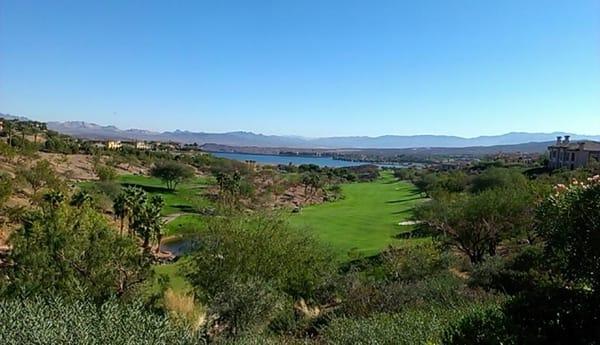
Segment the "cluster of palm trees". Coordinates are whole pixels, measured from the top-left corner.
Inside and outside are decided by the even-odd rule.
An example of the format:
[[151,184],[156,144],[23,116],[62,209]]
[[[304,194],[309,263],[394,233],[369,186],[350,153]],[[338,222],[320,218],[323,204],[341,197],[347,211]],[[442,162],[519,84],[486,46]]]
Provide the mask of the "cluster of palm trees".
[[215,176],[219,189],[220,195],[222,200],[229,204],[233,203],[240,192],[241,188],[241,174],[236,171],[231,174],[220,172],[216,173]]
[[307,199],[315,194],[319,189],[323,188],[323,182],[319,173],[315,172],[307,172],[302,177],[302,184],[304,185],[304,189],[305,199]]
[[34,142],[37,143],[37,138],[39,134],[47,130],[47,127],[45,123],[34,121],[5,120],[3,121],[3,130],[7,137],[7,141],[9,145],[13,146],[13,140],[15,132],[20,132],[21,136],[21,143],[23,144],[25,141],[25,135],[34,135]]
[[115,199],[113,206],[115,218],[120,219],[120,230],[122,235],[123,233],[126,221],[129,235],[137,235],[142,239],[144,248],[148,248],[151,239],[155,239],[157,243],[156,253],[160,250],[160,244],[162,237],[162,229],[164,224],[161,215],[161,211],[164,205],[164,198],[160,195],[153,195],[149,196],[144,190],[138,187],[130,186],[125,188]]

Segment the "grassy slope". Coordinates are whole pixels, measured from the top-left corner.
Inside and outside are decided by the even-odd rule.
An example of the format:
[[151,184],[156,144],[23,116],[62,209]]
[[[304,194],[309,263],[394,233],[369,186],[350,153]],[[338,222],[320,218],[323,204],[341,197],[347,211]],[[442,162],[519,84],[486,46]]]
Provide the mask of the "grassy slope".
[[385,173],[380,179],[372,183],[358,183],[343,185],[343,191],[344,199],[340,201],[307,207],[301,213],[291,217],[292,225],[299,228],[305,228],[313,232],[324,241],[330,244],[342,259],[348,258],[348,253],[352,251],[358,254],[367,255],[373,254],[389,245],[404,243],[408,240],[398,240],[393,237],[399,233],[410,230],[412,226],[399,226],[398,223],[408,219],[411,214],[412,207],[422,199],[413,186],[405,182],[397,182],[390,173]]
[[192,202],[199,203],[203,206],[209,206],[208,201],[198,196],[209,181],[205,178],[196,178],[184,183],[178,185],[175,191],[169,191],[161,180],[156,178],[136,175],[124,175],[119,178],[119,182],[124,185],[138,185],[151,194],[162,194],[165,199],[165,206],[163,209],[163,215],[167,215],[180,212],[193,212],[192,207]]
[[[124,185],[136,185],[141,187],[148,192],[152,194],[161,194],[165,199],[165,206],[163,210],[163,215],[185,212],[190,212],[192,199],[196,203],[205,203],[208,207],[210,203],[199,195],[208,183],[207,178],[197,178],[187,182],[178,185],[174,192],[167,190],[163,182],[156,178],[146,176],[132,175],[124,175],[119,178],[119,182]],[[179,266],[184,263],[181,259],[179,262],[154,266],[154,271],[158,274],[166,274],[169,278],[169,287],[179,293],[186,293],[191,290],[191,286],[178,271]],[[195,214],[184,214],[169,223],[165,227],[165,235],[171,235],[182,232],[190,232],[190,229],[195,229],[202,224],[202,216]],[[149,291],[157,289],[157,286],[148,286]]]
[[164,229],[165,235],[169,236],[179,234],[188,234],[195,233],[199,231],[203,228],[205,222],[204,220],[204,216],[195,214],[185,214],[179,216],[172,221],[166,224]]

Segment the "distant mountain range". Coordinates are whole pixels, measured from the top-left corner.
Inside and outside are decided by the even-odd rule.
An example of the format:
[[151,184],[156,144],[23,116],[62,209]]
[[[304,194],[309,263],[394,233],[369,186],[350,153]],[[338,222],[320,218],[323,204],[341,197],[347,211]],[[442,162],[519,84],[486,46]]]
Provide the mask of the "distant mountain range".
[[482,146],[511,145],[534,142],[546,142],[554,140],[556,136],[571,135],[572,140],[585,139],[600,140],[600,135],[583,135],[562,132],[544,133],[535,133],[515,132],[493,136],[482,136],[470,138],[442,135],[414,135],[410,136],[388,135],[376,137],[359,136],[339,137],[309,138],[257,134],[250,132],[239,132],[216,133],[194,132],[177,130],[172,132],[157,132],[135,129],[122,130],[114,126],[104,126],[83,122],[49,122],[47,127],[53,130],[78,137],[92,139],[129,139],[144,140],[173,141],[185,143],[212,144],[236,146],[277,147],[300,148],[325,148],[329,149],[338,148],[407,148],[430,147],[450,148]]
[[[389,135],[375,137],[359,136],[312,138],[304,138],[296,136],[288,136],[266,135],[240,131],[236,132],[217,133],[194,132],[178,130],[174,131],[158,132],[136,129],[123,130],[113,126],[105,126],[79,121],[69,121],[67,122],[48,122],[48,128],[55,131],[81,138],[103,140],[108,139],[123,140],[172,141],[184,143],[211,144],[232,146],[261,147],[312,148],[334,149],[338,148],[359,149],[446,148],[450,148],[509,145],[538,142],[548,142],[554,140],[556,136],[570,135],[572,140],[588,139],[593,140],[600,140],[600,135],[583,135],[563,132],[539,133],[513,132],[501,135],[468,138],[444,135],[413,135],[409,136]],[[10,115],[0,115],[6,117]]]

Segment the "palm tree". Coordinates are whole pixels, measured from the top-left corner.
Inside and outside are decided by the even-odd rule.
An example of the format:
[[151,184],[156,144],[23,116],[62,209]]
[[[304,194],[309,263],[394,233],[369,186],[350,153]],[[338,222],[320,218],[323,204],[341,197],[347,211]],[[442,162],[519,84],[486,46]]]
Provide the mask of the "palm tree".
[[92,198],[92,196],[88,193],[84,191],[80,191],[73,195],[71,200],[70,205],[73,206],[80,208],[85,204],[91,202]]
[[132,226],[134,222],[134,215],[142,212],[145,203],[147,198],[146,194],[141,188],[137,187],[130,186],[125,188],[123,192],[125,196],[125,208],[127,216],[128,222],[128,230],[131,235],[132,232]]
[[44,193],[43,200],[46,202],[51,206],[55,208],[59,206],[64,200],[64,195],[59,191],[52,190],[45,194]]
[[161,233],[162,225],[161,212],[164,202],[162,196],[158,195],[154,195],[142,205],[141,209],[137,210],[133,216],[133,220],[132,227],[139,237],[141,237],[143,241],[143,247],[148,248],[151,237],[155,237],[160,241],[162,236]]
[[7,141],[10,147],[11,145],[12,147],[12,137],[14,128],[14,124],[13,121],[9,120],[7,120],[4,124],[4,130],[6,131],[7,135]]
[[128,214],[127,207],[126,196],[123,192],[118,195],[114,201],[113,206],[113,207],[115,218],[118,218],[120,221],[120,233],[122,236],[123,232],[124,226],[124,221]]
[[162,228],[164,224],[161,216],[161,212],[164,205],[164,198],[160,195],[155,195],[150,198],[149,210],[149,218],[152,232],[157,241],[156,253],[160,252],[160,246],[162,238]]

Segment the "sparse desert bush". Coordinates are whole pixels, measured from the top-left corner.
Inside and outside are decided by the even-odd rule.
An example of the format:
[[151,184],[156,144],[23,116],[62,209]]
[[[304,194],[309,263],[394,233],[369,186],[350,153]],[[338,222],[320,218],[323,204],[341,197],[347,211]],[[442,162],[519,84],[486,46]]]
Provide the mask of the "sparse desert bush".
[[172,319],[182,322],[195,330],[197,330],[206,323],[206,311],[204,307],[196,302],[194,296],[186,293],[176,292],[169,288],[164,293],[164,297],[163,301],[165,310],[168,310]]
[[10,196],[12,194],[14,187],[14,182],[13,180],[8,174],[0,172],[0,207],[3,207],[2,206]]
[[100,181],[112,181],[116,180],[117,176],[117,174],[116,169],[110,166],[98,164],[94,166],[94,171]]

